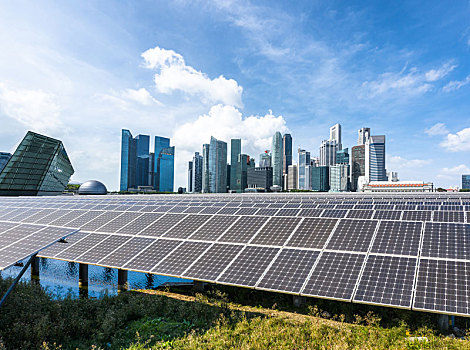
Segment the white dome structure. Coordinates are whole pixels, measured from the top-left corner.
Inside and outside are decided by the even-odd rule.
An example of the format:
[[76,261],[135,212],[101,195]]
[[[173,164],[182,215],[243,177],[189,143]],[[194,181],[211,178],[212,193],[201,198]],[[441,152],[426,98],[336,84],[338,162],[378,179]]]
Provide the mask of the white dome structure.
[[95,180],[90,180],[85,182],[79,187],[78,194],[81,195],[106,195],[107,193],[107,189],[104,184],[99,181]]

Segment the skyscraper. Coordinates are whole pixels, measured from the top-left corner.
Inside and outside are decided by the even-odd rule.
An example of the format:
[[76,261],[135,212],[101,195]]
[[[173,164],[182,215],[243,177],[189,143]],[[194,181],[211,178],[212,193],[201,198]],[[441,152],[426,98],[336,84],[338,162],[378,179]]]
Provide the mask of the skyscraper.
[[342,149],[341,132],[341,125],[338,123],[330,127],[330,141],[336,141],[337,146],[337,150],[341,150]]
[[133,137],[130,131],[126,129],[122,129],[121,154],[121,162],[120,185],[120,191],[126,191],[130,188],[136,188],[136,141]]
[[265,152],[260,154],[259,156],[260,158],[259,163],[259,167],[270,167],[272,166],[271,155],[267,149]]
[[365,176],[368,181],[387,181],[386,171],[385,164],[385,135],[379,135],[377,136],[370,136],[365,145]]
[[326,166],[335,165],[336,163],[336,153],[338,149],[338,144],[337,146],[336,140],[325,140],[321,142],[320,151],[320,166]]
[[148,186],[149,184],[148,178],[149,166],[149,151],[150,137],[147,135],[140,135],[140,134],[135,137],[136,147],[136,175],[135,186]]
[[283,169],[282,142],[282,136],[280,132],[276,132],[272,139],[272,148],[271,146],[272,154],[273,180],[273,186],[278,186],[282,188],[283,185],[282,180]]
[[298,188],[302,190],[307,190],[311,188],[310,181],[310,171],[311,165],[310,152],[304,150],[299,148],[298,151]]
[[290,190],[294,189],[298,189],[298,166],[295,164],[289,166],[289,171],[287,175],[287,189]]
[[200,193],[202,190],[202,177],[203,161],[203,157],[198,153],[200,152],[195,152],[192,162],[193,169],[192,174],[192,183],[193,189],[192,187],[192,192],[196,193]]
[[346,149],[338,150],[336,153],[336,164],[349,164],[349,152],[348,148],[344,148]]
[[462,175],[462,187],[460,188],[467,190],[467,189],[470,190],[470,175]]
[[329,167],[327,166],[320,166],[318,167],[312,167],[311,170],[311,174],[312,172],[311,178],[312,190],[316,191],[320,191],[324,192],[329,190]]
[[284,134],[283,139],[283,175],[284,175],[288,174],[288,169],[289,165],[292,165],[292,138],[290,134]]
[[192,193],[193,191],[193,161],[189,161],[188,164],[188,180],[187,191],[188,193]]
[[244,154],[239,154],[236,168],[237,170],[235,175],[236,177],[236,185],[235,189],[238,193],[242,193],[248,186],[247,179],[247,173],[248,169],[254,167],[254,163],[253,163],[248,155]]
[[358,145],[365,145],[366,141],[369,139],[370,135],[370,128],[365,127],[358,130]]
[[351,156],[351,191],[358,191],[358,180],[360,176],[365,176],[365,144],[361,145],[353,146]]
[[210,145],[208,144],[203,144],[203,159],[202,180],[202,192],[205,193],[209,193],[210,191],[209,178],[209,155]]
[[211,137],[210,145],[209,150],[209,192],[214,193],[225,193],[227,189],[227,145],[225,142],[217,140],[215,137]]
[[170,148],[170,140],[171,139],[159,136],[155,136],[155,149],[154,154],[155,160],[154,169],[155,167],[154,187],[156,191],[165,192],[173,192],[174,182],[174,158],[175,150],[174,146]]
[[344,192],[349,190],[349,165],[345,164],[338,164],[329,167],[329,177],[330,191],[335,192]]
[[237,185],[241,182],[241,179],[236,176],[240,173],[240,172],[237,167],[238,167],[238,158],[241,153],[241,139],[231,139],[231,148],[230,171],[230,190],[238,190],[239,189]]
[[151,188],[155,188],[154,181],[155,163],[155,159],[154,154],[152,151],[150,154],[149,152],[149,157],[148,162],[149,160],[148,175],[148,185],[151,186],[153,187]]

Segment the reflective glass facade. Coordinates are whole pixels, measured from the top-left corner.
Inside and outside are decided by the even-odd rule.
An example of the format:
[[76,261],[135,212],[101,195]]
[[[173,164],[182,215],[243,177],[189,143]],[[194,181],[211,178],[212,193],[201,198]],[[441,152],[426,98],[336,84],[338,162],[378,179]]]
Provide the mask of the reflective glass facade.
[[74,171],[70,161],[61,141],[45,136],[31,132],[28,132],[0,174],[0,195],[48,195],[61,194],[66,187]]
[[298,188],[303,190],[307,190],[310,189],[310,174],[307,172],[310,172],[310,162],[311,164],[310,152],[304,150],[299,148],[298,151]]
[[311,170],[311,180],[312,190],[317,191],[328,191],[329,189],[329,167],[327,166],[321,166],[317,167],[312,167]]
[[162,192],[173,192],[174,184],[174,161],[175,147],[168,147],[162,149],[158,158],[157,163],[158,170],[157,175],[157,182],[158,186],[155,190]]
[[385,164],[385,136],[380,135],[378,136],[371,136],[366,143],[366,175],[369,181],[387,181],[387,178]]
[[351,163],[351,187],[352,191],[357,191],[358,183],[358,178],[365,175],[365,145],[352,146]]
[[292,146],[292,138],[290,134],[284,134],[283,139],[283,175],[289,174],[288,173],[288,169],[289,165],[292,165],[292,151],[293,153]]
[[8,162],[11,157],[11,155],[10,153],[0,152],[0,172],[1,172]]
[[135,178],[136,168],[136,142],[132,135],[130,131],[124,129],[122,130],[121,153],[121,164],[120,187],[120,191],[126,191],[131,188],[135,188],[136,186]]
[[282,144],[283,146],[282,136],[280,132],[276,132],[272,139],[272,157],[273,179],[273,186],[278,186],[282,188],[283,184],[282,178],[283,172],[283,165]]
[[225,193],[227,189],[227,145],[224,141],[220,141],[213,137],[211,137],[210,145],[209,150],[209,192],[214,193]]
[[235,190],[239,191],[239,185],[241,180],[239,177],[240,171],[238,168],[239,164],[238,162],[238,158],[241,153],[241,139],[232,139],[231,142],[231,148],[230,171],[230,190]]
[[462,175],[462,189],[470,189],[470,175]]

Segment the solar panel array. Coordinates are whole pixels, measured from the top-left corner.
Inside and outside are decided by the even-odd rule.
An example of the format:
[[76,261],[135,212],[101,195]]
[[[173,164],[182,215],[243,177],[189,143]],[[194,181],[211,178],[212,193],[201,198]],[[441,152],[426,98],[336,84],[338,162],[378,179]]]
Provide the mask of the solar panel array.
[[337,194],[249,194],[231,195],[175,195],[59,197],[37,198],[0,198],[0,220],[6,220],[5,225],[22,224],[38,224],[80,229],[79,233],[70,237],[68,244],[56,244],[41,252],[44,257],[218,283],[300,295],[460,315],[470,315],[470,243],[470,196],[463,194]]

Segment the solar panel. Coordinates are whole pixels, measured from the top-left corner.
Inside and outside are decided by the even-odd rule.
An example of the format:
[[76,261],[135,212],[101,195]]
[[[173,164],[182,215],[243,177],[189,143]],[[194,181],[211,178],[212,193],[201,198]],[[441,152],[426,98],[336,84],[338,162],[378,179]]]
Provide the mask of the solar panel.
[[41,250],[39,255],[40,257],[49,258],[53,258],[57,255],[77,242],[82,239],[89,235],[89,233],[79,231],[71,236],[67,237],[66,241],[67,243],[58,242],[43,250]]
[[35,221],[36,224],[43,224],[47,225],[54,221],[55,220],[71,212],[71,210],[63,210],[59,209],[50,213],[49,215],[46,215],[39,219],[40,220]]
[[374,211],[372,210],[349,210],[349,211],[346,217],[349,218],[365,219],[369,219],[373,217]]
[[174,276],[181,276],[186,269],[200,256],[204,253],[204,251],[212,244],[201,242],[185,242],[173,251],[168,255],[159,263],[152,269],[152,273],[169,275]]
[[336,224],[338,220],[336,219],[312,218],[305,218],[294,233],[289,240],[285,245],[290,247],[313,248],[322,249],[327,240]]
[[403,213],[402,220],[417,221],[431,221],[432,212],[430,211],[404,211]]
[[442,223],[426,223],[423,238],[423,244],[421,256],[431,257],[458,259],[470,259],[470,224]]
[[348,210],[325,209],[322,215],[322,217],[337,218],[344,218],[346,215]]
[[67,226],[68,223],[73,220],[83,215],[88,212],[85,210],[74,210],[70,212],[53,221],[50,222],[50,225],[57,226]]
[[241,245],[218,244],[216,243],[205,252],[184,274],[185,277],[195,279],[209,281],[215,281],[225,268],[244,247]]
[[415,295],[412,309],[466,315],[470,315],[470,304],[468,298],[470,294],[470,262],[427,259],[420,258]]
[[220,209],[220,207],[206,207],[202,209],[200,213],[203,214],[216,214]]
[[283,246],[284,244],[301,220],[300,218],[282,217],[272,217],[253,239],[250,243],[253,244],[265,245],[274,246]]
[[99,265],[117,268],[121,267],[153,243],[155,239],[139,237],[133,237],[122,246],[98,261]]
[[176,240],[170,240],[158,239],[145,249],[141,251],[138,255],[134,256],[131,260],[123,265],[123,268],[133,270],[145,272],[151,272],[153,267],[157,264],[167,255],[174,249],[182,243],[182,241]]
[[389,221],[381,221],[372,247],[371,251],[377,253],[417,256],[418,254],[422,224],[421,222],[411,222]]
[[189,238],[193,240],[214,241],[226,231],[233,223],[240,218],[237,216],[228,216],[218,215],[212,217],[205,225],[199,228],[196,232],[192,234]]
[[182,220],[163,235],[166,238],[178,238],[182,239],[187,238],[193,233],[202,225],[212,217],[209,215],[202,215],[190,214]]
[[323,209],[301,209],[301,210],[298,216],[301,217],[320,217],[323,211]]
[[87,223],[93,220],[99,216],[105,213],[104,211],[90,210],[92,211],[89,211],[83,215],[69,222],[68,225],[71,227],[75,227],[80,228]]
[[124,213],[122,212],[115,212],[109,211],[111,212],[105,212],[101,215],[95,218],[84,224],[81,228],[81,230],[86,231],[94,231],[101,227],[109,222]]
[[103,234],[98,234],[94,233],[87,236],[83,239],[72,245],[71,245],[61,252],[56,255],[55,258],[66,260],[73,261],[81,255],[101,242],[107,238],[111,235]]
[[266,222],[269,219],[265,217],[243,216],[221,237],[217,240],[220,242],[239,243],[248,243],[254,235]]
[[279,251],[279,248],[273,248],[253,246],[247,246],[218,279],[217,282],[227,284],[237,285],[250,287],[254,287],[268,266]]
[[377,210],[376,210],[374,215],[373,217],[374,219],[385,220],[400,220],[401,214],[403,212],[399,211]]
[[118,231],[125,226],[134,220],[138,218],[143,214],[139,212],[124,212],[119,216],[114,219],[113,219],[97,229],[96,230],[100,232],[114,233]]
[[298,294],[301,290],[303,285],[311,270],[319,254],[320,253],[317,251],[292,249],[283,249],[257,286],[256,288],[281,291]]
[[458,211],[460,212],[454,211],[456,212],[448,211],[434,211],[433,214],[433,221],[436,222],[465,222],[464,217],[464,212]]
[[138,235],[152,236],[156,237],[160,236],[186,217],[186,214],[165,214],[165,215],[141,231]]
[[0,220],[0,235],[4,232],[16,226],[18,226],[18,223],[1,222]]
[[342,219],[339,223],[328,244],[326,249],[359,252],[367,252],[378,221],[373,220],[362,220]]
[[317,263],[301,294],[304,295],[320,297],[350,301],[365,257],[365,255],[360,254],[324,252],[319,258]]
[[112,235],[105,239],[83,254],[74,259],[75,261],[84,263],[95,264],[99,261],[105,256],[111,253],[132,238],[128,236],[124,236]]
[[259,209],[260,208],[248,207],[243,207],[245,208],[241,208],[234,214],[239,215],[254,215]]
[[161,217],[162,217],[163,213],[145,213],[140,216],[118,230],[117,233],[124,234],[135,235],[142,231],[145,228],[156,221]]
[[279,210],[276,214],[276,216],[297,216],[297,215],[300,211],[300,209],[286,209],[282,208],[284,209],[279,209]]
[[398,307],[411,308],[413,287],[417,258],[400,257],[369,255],[366,262],[356,293],[353,301],[383,305],[390,305]]
[[221,209],[216,213],[219,214],[226,214],[224,215],[230,214],[234,214],[239,211],[239,208],[237,207],[226,207]]
[[272,216],[273,216],[277,213],[278,209],[270,208],[260,208],[256,213],[255,215]]

